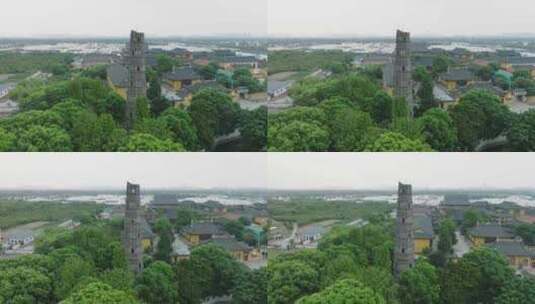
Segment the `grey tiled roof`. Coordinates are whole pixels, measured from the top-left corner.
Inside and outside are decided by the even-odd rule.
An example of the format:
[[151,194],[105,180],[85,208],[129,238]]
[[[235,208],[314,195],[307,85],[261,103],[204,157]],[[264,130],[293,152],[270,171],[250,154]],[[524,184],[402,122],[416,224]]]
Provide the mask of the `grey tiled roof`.
[[425,215],[417,215],[415,216],[414,217],[414,235],[416,238],[420,238],[431,239],[434,237],[433,227],[432,222],[430,217]]
[[440,79],[448,81],[467,81],[474,80],[475,76],[473,72],[467,69],[461,68],[463,69],[452,69],[447,72],[440,75]]
[[117,64],[113,64],[107,67],[107,74],[110,79],[115,86],[123,87],[127,87],[128,83],[128,72],[127,68],[121,65]]
[[513,238],[514,235],[511,229],[497,224],[482,224],[469,230],[470,235],[478,237],[489,238]]
[[213,239],[206,242],[208,244],[213,244],[222,248],[228,251],[250,251],[251,249],[246,243],[239,241],[234,238],[215,238],[217,239]]
[[486,245],[489,247],[495,249],[499,252],[508,257],[513,256],[535,257],[535,252],[531,250],[524,246],[522,242],[518,241],[499,241]]
[[165,74],[164,76],[166,79],[173,80],[181,81],[184,80],[198,80],[202,78],[200,76],[193,68],[189,67],[185,67],[177,69],[176,69],[171,72]]
[[187,234],[206,235],[217,235],[224,234],[224,231],[221,225],[209,222],[204,222],[206,223],[195,223],[183,229],[183,233]]

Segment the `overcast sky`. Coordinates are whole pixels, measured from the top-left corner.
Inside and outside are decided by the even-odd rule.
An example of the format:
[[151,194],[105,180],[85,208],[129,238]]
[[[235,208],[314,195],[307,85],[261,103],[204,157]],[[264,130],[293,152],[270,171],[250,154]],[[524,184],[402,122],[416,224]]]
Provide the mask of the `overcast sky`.
[[122,189],[128,181],[139,183],[143,189],[152,188],[266,188],[266,153],[156,153],[115,153],[111,154],[101,153],[56,153],[30,154],[20,153],[0,154],[0,189],[103,189]]
[[92,189],[96,188],[121,189],[128,180],[141,184],[143,188],[245,188],[282,189],[365,189],[395,189],[399,181],[412,184],[416,190],[450,188],[499,188],[503,189],[522,188],[535,188],[535,155],[526,153],[488,154],[466,153],[313,153],[157,153],[112,154],[98,153],[54,153],[34,154],[15,153],[0,155],[0,189]]
[[268,183],[273,189],[395,189],[398,182],[412,183],[414,190],[464,188],[498,188],[502,189],[523,188],[535,188],[535,154],[509,153],[505,154],[495,153],[486,154],[472,153],[397,153],[391,154],[371,153],[338,153],[278,154],[270,153],[268,164],[269,179]]
[[267,29],[267,4],[267,0],[102,0],[81,1],[77,0],[2,0],[0,7],[0,37],[68,35],[73,36],[116,36],[127,37],[131,29],[135,29],[145,32],[149,35],[168,36],[215,35],[231,34],[236,35],[266,35]]
[[535,2],[526,0],[348,0],[269,0],[269,31],[271,35],[308,36],[354,35],[367,36],[392,36],[397,28],[404,29],[410,31],[415,35],[499,35],[505,33],[528,33],[535,34]]

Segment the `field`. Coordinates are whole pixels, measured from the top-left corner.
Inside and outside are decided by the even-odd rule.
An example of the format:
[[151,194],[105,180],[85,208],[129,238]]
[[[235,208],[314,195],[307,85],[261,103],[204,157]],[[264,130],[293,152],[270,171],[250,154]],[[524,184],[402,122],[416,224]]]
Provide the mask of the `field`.
[[87,203],[65,204],[57,202],[31,202],[7,200],[5,201],[0,201],[0,229],[6,229],[20,225],[36,222],[44,221],[49,222],[55,222],[75,218],[80,218],[96,214],[104,206],[93,203]]
[[285,72],[311,72],[316,69],[329,67],[335,64],[353,62],[353,55],[351,54],[340,51],[297,51],[293,50],[291,51],[278,51],[270,52],[269,55],[268,70],[270,75]]
[[313,200],[303,199],[297,200],[295,199],[288,202],[280,201],[269,201],[269,208],[271,215],[275,220],[283,222],[297,222],[300,226],[312,223],[329,220],[352,221],[359,218],[366,219],[374,215],[389,213],[395,206],[382,202],[374,202],[358,203],[342,201],[335,201]]

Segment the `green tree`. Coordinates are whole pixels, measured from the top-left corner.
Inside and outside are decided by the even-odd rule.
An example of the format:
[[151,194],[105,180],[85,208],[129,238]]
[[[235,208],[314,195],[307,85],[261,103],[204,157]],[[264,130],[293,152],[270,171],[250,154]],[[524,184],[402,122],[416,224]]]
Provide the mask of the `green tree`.
[[468,93],[462,97],[458,104],[451,108],[450,114],[457,128],[459,142],[464,150],[473,150],[481,140],[492,139],[502,134],[508,129],[511,124],[512,116],[510,111],[503,105],[498,97],[489,92],[476,90]]
[[162,121],[172,133],[173,138],[175,142],[182,143],[188,151],[195,151],[199,149],[200,145],[199,140],[197,135],[197,131],[194,126],[192,119],[189,113],[183,110],[175,108],[169,108],[161,114],[158,120]]
[[155,68],[157,72],[161,75],[168,72],[172,71],[172,70],[175,65],[175,61],[170,56],[163,54],[161,54],[156,56],[157,65]]
[[232,133],[237,128],[239,121],[241,111],[239,105],[233,101],[228,95],[218,90],[212,89],[205,89],[193,96],[189,110],[194,125],[198,133],[198,137],[202,146],[207,150],[211,149],[216,136]]
[[127,141],[120,149],[120,151],[125,152],[181,152],[186,151],[181,144],[175,143],[170,140],[161,140],[149,134],[138,133],[130,136]]
[[432,151],[431,147],[424,143],[419,140],[413,140],[406,137],[399,133],[391,132],[386,132],[380,136],[376,141],[368,145],[367,150],[373,152],[428,152]]
[[535,246],[535,224],[521,224],[514,228],[516,229],[515,230],[516,234],[521,237],[525,244],[529,246]]
[[433,77],[435,78],[439,76],[438,75],[447,71],[451,61],[448,57],[444,55],[439,55],[441,56],[438,56],[433,59],[432,68]]
[[434,85],[431,76],[426,74],[421,81],[421,85],[417,93],[419,101],[419,105],[417,111],[416,111],[419,117],[428,110],[432,109],[437,107],[437,103],[435,101],[433,91],[433,87]]
[[349,279],[341,280],[320,292],[303,298],[297,301],[296,304],[320,304],[324,303],[341,304],[384,304],[386,303],[384,299],[372,289],[365,286],[358,281]]
[[183,228],[191,224],[199,215],[194,211],[186,209],[177,209],[176,213],[175,228],[175,229],[178,233]]
[[269,151],[274,152],[316,152],[327,151],[329,146],[329,132],[315,124],[312,124],[300,121],[293,121],[283,126],[270,126],[268,129],[268,143]]
[[240,127],[240,131],[244,142],[246,146],[244,150],[251,151],[261,151],[266,148],[267,142],[267,116],[268,114],[267,107],[263,106],[253,111],[244,111],[241,117]]
[[53,298],[52,294],[53,288],[51,279],[45,274],[36,269],[35,265],[30,265],[24,266],[4,269],[0,270],[0,298],[9,301],[6,303],[50,303]]
[[476,303],[491,304],[499,294],[501,289],[513,276],[513,270],[510,268],[506,258],[494,250],[484,247],[472,251],[465,255],[456,263],[450,263],[443,272],[441,276],[441,299],[443,303]]
[[319,276],[318,272],[303,262],[297,261],[286,261],[278,263],[271,263],[268,267],[269,278],[268,287],[268,304],[280,304],[293,303],[303,296],[318,291],[319,287]]
[[178,294],[174,285],[175,279],[174,272],[171,266],[164,262],[158,261],[153,263],[143,271],[137,282],[136,289],[140,299],[145,303],[152,304],[167,303],[171,304],[178,303]]
[[261,269],[249,271],[244,271],[239,274],[236,279],[236,283],[230,293],[232,294],[232,302],[235,304],[247,304],[251,303],[260,304],[268,304],[267,289],[268,289],[267,282],[268,278],[266,268],[261,268]]
[[439,227],[439,235],[438,250],[442,252],[443,254],[448,255],[453,253],[453,247],[457,242],[455,231],[456,229],[455,223],[451,219],[447,218],[442,220]]
[[198,71],[201,76],[206,80],[214,80],[217,74],[218,69],[219,71],[219,66],[218,64],[214,62],[210,62],[209,64],[201,67]]
[[93,282],[84,287],[78,291],[74,293],[68,298],[60,303],[65,304],[131,304],[137,304],[139,303],[134,297],[123,291],[113,289],[113,288],[106,284],[99,282]]
[[15,135],[8,132],[1,128],[0,129],[0,152],[10,152],[15,150],[15,143],[16,139]]
[[439,276],[438,272],[433,265],[429,264],[426,260],[419,259],[414,267],[402,273],[399,281],[400,287],[399,291],[401,303],[404,304],[430,304],[439,303],[440,288],[439,283]]
[[356,110],[344,110],[336,113],[334,120],[330,121],[330,136],[334,150],[340,152],[363,151],[372,138],[376,137],[373,127],[374,127],[373,122],[368,113]]
[[457,144],[457,130],[448,112],[438,109],[432,109],[425,112],[418,120],[418,122],[421,126],[422,133],[425,140],[431,147],[434,151],[454,151]]
[[18,145],[17,150],[23,152],[65,152],[72,151],[72,148],[70,136],[63,130],[57,127],[52,127],[32,126],[21,133],[18,139]]
[[88,261],[78,256],[73,256],[66,259],[62,266],[58,270],[58,274],[59,280],[56,281],[55,293],[58,299],[66,299],[69,295],[75,286],[77,285],[85,279],[94,275],[95,274],[95,270],[94,266]]
[[512,151],[535,151],[535,110],[531,110],[515,116],[511,128],[507,132],[507,136],[509,143],[509,145]]
[[502,290],[500,294],[496,299],[495,304],[513,304],[517,303],[530,304],[535,304],[535,280],[528,278],[513,278],[500,290]]

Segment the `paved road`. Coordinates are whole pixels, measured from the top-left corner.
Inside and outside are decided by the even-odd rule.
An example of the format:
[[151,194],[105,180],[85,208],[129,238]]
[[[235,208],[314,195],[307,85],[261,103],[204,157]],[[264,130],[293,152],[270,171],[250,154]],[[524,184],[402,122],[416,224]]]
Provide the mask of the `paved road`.
[[298,230],[298,226],[296,222],[295,224],[294,222],[292,231],[289,237],[288,238],[272,242],[274,243],[280,247],[281,249],[285,250],[289,249],[289,246],[292,240],[295,240],[296,235]]

